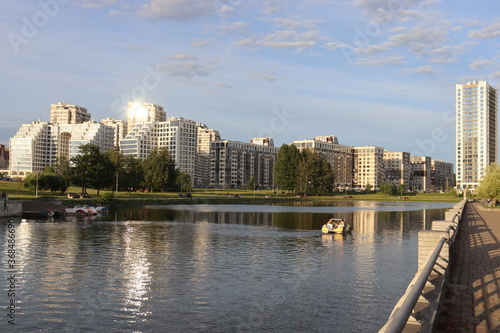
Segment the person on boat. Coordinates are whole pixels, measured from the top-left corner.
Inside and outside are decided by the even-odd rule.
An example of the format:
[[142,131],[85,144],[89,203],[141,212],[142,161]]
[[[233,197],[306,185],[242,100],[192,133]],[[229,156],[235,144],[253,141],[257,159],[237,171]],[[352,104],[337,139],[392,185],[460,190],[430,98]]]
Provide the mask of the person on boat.
[[345,220],[343,219],[342,218],[339,224],[340,227],[344,227],[345,225]]
[[331,230],[332,228],[333,230],[334,226],[333,218],[330,218],[327,223],[327,228]]

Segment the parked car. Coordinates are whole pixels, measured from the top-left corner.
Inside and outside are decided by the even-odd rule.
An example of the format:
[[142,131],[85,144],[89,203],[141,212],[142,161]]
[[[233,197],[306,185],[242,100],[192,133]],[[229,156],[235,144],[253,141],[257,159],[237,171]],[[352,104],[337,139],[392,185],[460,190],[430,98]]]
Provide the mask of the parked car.
[[91,198],[91,196],[87,193],[81,193],[80,196],[82,198]]
[[67,196],[68,198],[75,199],[80,198],[80,195],[76,193],[68,193]]

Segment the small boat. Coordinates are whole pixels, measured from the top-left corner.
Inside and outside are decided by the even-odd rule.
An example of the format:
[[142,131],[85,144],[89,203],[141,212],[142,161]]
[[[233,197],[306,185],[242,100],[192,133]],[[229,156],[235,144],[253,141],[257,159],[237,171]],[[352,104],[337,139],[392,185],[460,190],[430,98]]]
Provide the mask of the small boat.
[[345,223],[344,219],[335,219],[331,218],[327,223],[323,225],[322,229],[322,233],[327,234],[340,234],[345,235],[351,233],[352,229],[350,225]]
[[65,213],[67,215],[85,216],[89,215],[89,211],[85,208],[80,206],[73,206],[75,207],[70,207],[62,209]]

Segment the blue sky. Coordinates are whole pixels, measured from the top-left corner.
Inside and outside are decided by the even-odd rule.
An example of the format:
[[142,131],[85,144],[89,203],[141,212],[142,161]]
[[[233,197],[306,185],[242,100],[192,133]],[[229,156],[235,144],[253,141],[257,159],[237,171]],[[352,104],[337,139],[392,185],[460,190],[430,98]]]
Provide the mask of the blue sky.
[[407,151],[415,155],[425,155],[454,163],[454,85],[475,79],[485,80],[498,89],[500,81],[500,3],[495,0],[485,0],[478,4],[470,1],[364,0],[340,1],[318,0],[204,0],[50,0],[28,1],[4,0],[0,17],[0,96],[1,100],[0,143],[6,144],[22,124],[36,120],[49,121],[50,104],[65,102],[86,107],[96,121],[108,117],[126,119],[125,105],[128,101],[141,100],[162,105],[168,115],[187,118],[219,130],[223,138],[248,142],[251,137],[272,136],[276,145],[323,135],[337,135],[341,144],[357,146],[374,145],[393,151]]

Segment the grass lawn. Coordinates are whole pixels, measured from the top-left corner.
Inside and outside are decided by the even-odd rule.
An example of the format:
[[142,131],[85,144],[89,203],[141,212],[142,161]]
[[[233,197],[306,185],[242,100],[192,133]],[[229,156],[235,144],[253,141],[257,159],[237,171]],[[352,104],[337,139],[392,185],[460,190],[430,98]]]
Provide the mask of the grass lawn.
[[[296,198],[298,196],[280,192],[276,193],[270,190],[261,190],[257,191],[249,190],[223,189],[195,189],[192,191],[193,201],[205,200],[212,201],[228,201],[228,194],[232,201],[237,193],[246,202],[268,200],[266,196],[270,197],[274,200],[360,200],[383,201],[408,201],[406,200],[397,200],[397,196],[390,196],[383,193],[346,193],[353,198],[343,199],[344,192],[333,193],[328,195],[314,196],[309,196],[306,198]],[[149,201],[153,202],[158,201],[185,201],[190,199],[178,199],[179,192],[155,192],[149,193],[133,192],[129,194],[128,192],[115,192],[115,198],[125,201]],[[24,188],[24,182],[18,182],[0,181],[0,193],[4,192],[8,193],[11,199],[24,199],[35,198],[35,192]],[[462,200],[449,193],[419,193],[403,195],[409,198],[409,201],[431,201],[454,202]],[[51,194],[47,191],[38,191],[38,197],[66,198],[66,194],[56,193]],[[107,190],[101,190],[98,197],[96,189],[88,189],[87,192],[95,199],[99,199],[103,194],[112,192]],[[67,192],[81,193],[81,188],[70,187]]]

